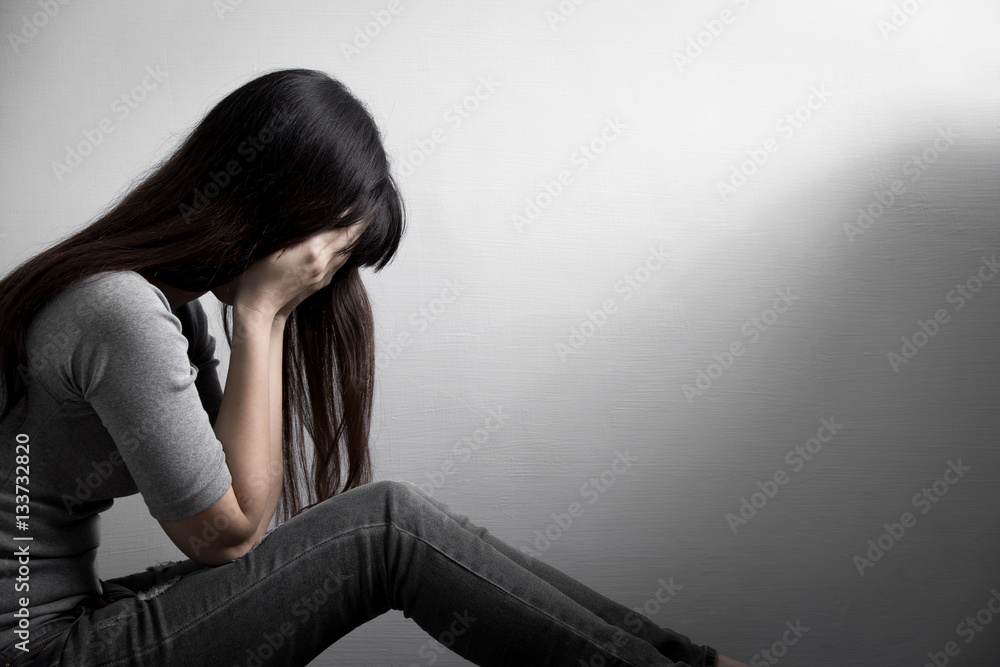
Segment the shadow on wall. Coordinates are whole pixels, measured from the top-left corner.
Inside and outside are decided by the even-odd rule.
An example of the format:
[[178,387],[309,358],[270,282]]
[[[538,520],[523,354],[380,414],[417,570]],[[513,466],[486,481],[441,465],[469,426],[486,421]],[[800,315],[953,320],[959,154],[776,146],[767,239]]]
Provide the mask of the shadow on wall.
[[[872,157],[873,176],[860,164],[817,181],[816,187],[784,202],[759,220],[761,226],[782,226],[800,242],[776,244],[767,261],[800,298],[713,386],[715,397],[695,411],[708,440],[741,424],[746,450],[724,461],[732,488],[725,499],[730,548],[740,551],[740,570],[727,575],[734,608],[763,608],[727,635],[726,653],[745,659],[758,654],[784,622],[798,620],[811,629],[799,647],[774,648],[797,661],[817,665],[925,664],[935,656],[962,664],[992,664],[1000,653],[1000,584],[995,557],[1000,548],[1000,506],[996,483],[1000,472],[1000,226],[1000,154],[976,133],[943,123]],[[718,516],[705,512],[704,523],[718,526]]]
[[[678,587],[668,603],[650,605],[653,620],[751,664],[798,664],[821,665],[925,664],[930,654],[957,650],[963,664],[988,664],[987,656],[1000,655],[1000,617],[990,626],[975,618],[997,588],[995,555],[1000,548],[1000,512],[995,481],[1000,474],[996,434],[1000,419],[1000,273],[987,279],[994,253],[1000,262],[999,158],[976,133],[954,126],[959,137],[946,150],[934,126],[920,121],[910,138],[831,169],[825,155],[807,187],[768,199],[770,208],[751,214],[734,198],[725,231],[706,233],[697,242],[711,245],[711,265],[661,269],[572,355],[560,359],[556,345],[587,316],[575,310],[501,320],[487,334],[437,340],[429,335],[420,350],[422,360],[448,359],[464,369],[456,395],[473,396],[472,406],[499,406],[517,417],[506,422],[435,494],[458,509],[489,516],[481,522],[517,548],[533,547],[539,557],[633,608],[652,600],[665,582]],[[702,396],[689,403],[681,389],[737,338],[747,347]],[[611,466],[617,449],[630,451],[638,461],[592,503],[578,489]],[[511,381],[483,387],[477,365],[517,369]],[[765,312],[783,287],[799,298],[774,320]],[[574,500],[585,510],[564,530],[554,526],[552,513],[565,513]],[[777,162],[742,193],[769,180],[780,185],[788,175]],[[740,332],[743,322],[756,315],[766,326],[754,343]],[[450,453],[419,472],[439,473]],[[662,225],[664,242],[672,241],[670,218]],[[539,547],[538,534],[551,530],[551,539]]]

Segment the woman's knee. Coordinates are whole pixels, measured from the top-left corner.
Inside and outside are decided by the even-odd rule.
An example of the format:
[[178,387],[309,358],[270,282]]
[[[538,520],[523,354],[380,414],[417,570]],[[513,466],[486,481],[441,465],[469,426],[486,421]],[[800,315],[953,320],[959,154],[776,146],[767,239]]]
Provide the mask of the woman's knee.
[[371,528],[392,525],[410,532],[418,532],[426,517],[444,511],[416,485],[408,482],[395,480],[380,480],[367,483],[338,494],[301,513],[301,517],[294,517],[287,524],[311,523],[305,530],[311,533],[326,533],[364,526]]
[[391,479],[373,481],[366,485],[372,492],[380,495],[384,498],[386,503],[392,504],[407,503],[412,503],[414,499],[422,497],[424,493],[417,485],[407,481]]
[[415,484],[405,481],[388,479],[372,482],[366,485],[371,493],[375,493],[378,498],[380,506],[385,508],[386,514],[394,523],[405,522],[408,517],[425,513],[432,507],[425,499],[424,492]]

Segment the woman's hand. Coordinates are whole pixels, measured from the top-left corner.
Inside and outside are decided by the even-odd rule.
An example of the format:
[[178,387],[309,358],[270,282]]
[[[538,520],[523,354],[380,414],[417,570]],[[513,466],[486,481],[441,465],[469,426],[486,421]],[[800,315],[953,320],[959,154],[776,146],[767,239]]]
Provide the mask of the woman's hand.
[[351,226],[319,233],[291,247],[277,251],[253,264],[235,282],[233,293],[233,306],[252,310],[269,319],[284,321],[299,303],[317,291],[330,284],[335,273],[349,259],[349,253],[338,254],[357,239],[368,228],[369,220]]

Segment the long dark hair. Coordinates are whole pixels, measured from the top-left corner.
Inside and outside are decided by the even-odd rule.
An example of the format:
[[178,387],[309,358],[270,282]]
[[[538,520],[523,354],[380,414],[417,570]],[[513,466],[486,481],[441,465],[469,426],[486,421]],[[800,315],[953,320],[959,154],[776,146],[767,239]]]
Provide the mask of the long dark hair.
[[[316,70],[291,69],[266,73],[238,88],[213,107],[174,152],[150,169],[140,182],[88,226],[18,266],[0,282],[0,361],[5,399],[0,421],[24,398],[22,417],[27,414],[27,384],[31,372],[26,353],[26,336],[31,319],[52,296],[80,279],[99,272],[132,269],[183,291],[204,292],[225,284],[261,258],[324,231],[373,218],[330,284],[304,300],[287,319],[284,338],[282,444],[285,459],[284,482],[278,516],[281,521],[301,512],[299,476],[310,467],[304,429],[314,442],[305,501],[308,506],[372,480],[369,436],[375,371],[373,314],[358,268],[382,269],[394,256],[404,229],[404,202],[391,172],[379,129],[367,109],[342,83]],[[228,345],[232,345],[229,307],[223,304],[222,315]]]

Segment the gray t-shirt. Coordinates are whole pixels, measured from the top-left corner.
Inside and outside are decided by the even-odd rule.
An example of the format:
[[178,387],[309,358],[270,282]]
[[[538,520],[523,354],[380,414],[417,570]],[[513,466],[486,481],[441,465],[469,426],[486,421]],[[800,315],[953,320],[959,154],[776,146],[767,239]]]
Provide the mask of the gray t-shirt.
[[[100,537],[100,513],[111,507],[115,498],[141,493],[153,519],[177,521],[209,508],[225,494],[232,482],[222,446],[212,430],[222,397],[214,339],[208,332],[206,314],[197,299],[172,310],[163,292],[134,271],[106,271],[78,281],[49,300],[31,322],[27,336],[29,412],[20,424],[21,402],[0,424],[0,508],[0,561],[5,589],[0,597],[0,648],[21,641],[14,633],[20,597],[28,598],[31,639],[37,639],[39,624],[71,609],[86,597],[102,593],[95,561]],[[25,514],[17,484],[29,490],[27,529],[20,529],[14,516]],[[18,551],[29,546],[28,579],[19,576]],[[14,536],[32,536],[32,541],[13,540]]]

